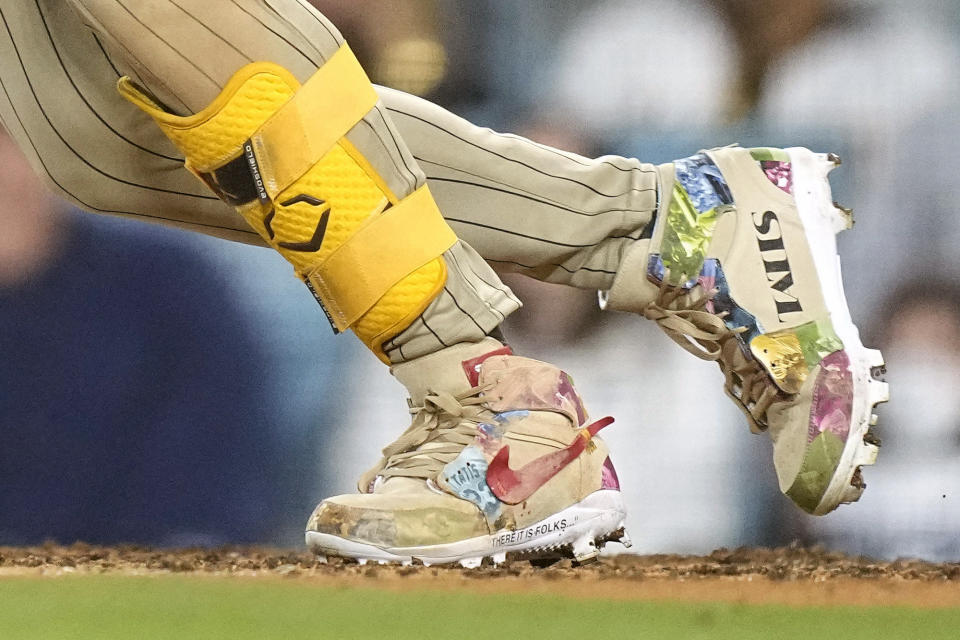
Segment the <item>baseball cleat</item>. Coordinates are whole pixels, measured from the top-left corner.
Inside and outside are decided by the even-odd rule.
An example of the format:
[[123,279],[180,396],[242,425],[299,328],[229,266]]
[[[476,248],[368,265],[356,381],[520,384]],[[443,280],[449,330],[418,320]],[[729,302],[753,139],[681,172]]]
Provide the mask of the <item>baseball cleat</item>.
[[819,515],[858,499],[864,488],[860,467],[875,463],[879,442],[869,430],[876,422],[875,405],[888,400],[890,390],[882,378],[884,360],[879,351],[865,348],[851,319],[843,290],[835,235],[853,226],[852,212],[833,203],[827,174],[841,163],[834,154],[817,154],[803,148],[779,149],[730,147],[703,152],[661,167],[661,203],[649,237],[635,244],[626,256],[611,290],[600,295],[604,307],[640,313],[656,322],[677,343],[702,359],[717,361],[725,376],[725,391],[745,413],[754,432],[768,432],[773,442],[775,465],[781,490],[806,512]]
[[486,560],[498,565],[513,557],[539,561],[568,556],[581,563],[595,559],[606,542],[618,539],[630,543],[624,532],[625,509],[608,449],[597,433],[613,421],[610,417],[591,423],[569,376],[552,365],[516,356],[494,339],[459,345],[393,367],[392,372],[409,391],[413,423],[396,441],[384,448],[382,460],[359,481],[360,493],[324,499],[311,516],[306,529],[306,544],[320,555],[349,558],[364,562],[451,564],[477,568]]

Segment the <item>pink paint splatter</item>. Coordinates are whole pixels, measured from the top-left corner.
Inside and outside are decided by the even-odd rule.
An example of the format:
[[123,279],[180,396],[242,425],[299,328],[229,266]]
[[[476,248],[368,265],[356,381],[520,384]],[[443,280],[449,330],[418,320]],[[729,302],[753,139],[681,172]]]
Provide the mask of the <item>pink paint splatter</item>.
[[602,480],[601,489],[607,489],[620,490],[620,483],[615,469],[610,458],[607,456],[602,469]]
[[761,161],[760,165],[767,178],[776,186],[788,194],[792,194],[792,167],[790,162],[774,161]]
[[[564,372],[560,372],[557,388],[557,394],[560,399],[564,398],[570,402],[575,409],[577,416],[579,425],[583,425],[587,419],[587,415],[581,399],[579,395],[574,388],[569,375]],[[561,408],[563,406],[561,402],[557,408]]]
[[822,432],[829,431],[845,442],[849,434],[853,396],[853,383],[849,358],[844,351],[837,351],[823,359],[813,395],[808,434],[808,442],[812,442]]

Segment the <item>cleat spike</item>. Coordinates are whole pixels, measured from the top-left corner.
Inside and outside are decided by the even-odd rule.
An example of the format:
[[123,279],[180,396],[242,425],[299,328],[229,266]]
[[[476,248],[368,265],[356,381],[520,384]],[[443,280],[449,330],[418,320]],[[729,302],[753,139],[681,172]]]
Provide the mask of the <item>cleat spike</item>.
[[[874,413],[875,414],[871,414],[869,422],[870,426],[875,426],[877,425],[879,420],[879,416],[878,415]],[[867,435],[870,435],[869,432]],[[866,436],[865,437],[865,442],[866,440]]]
[[619,538],[618,542],[626,548],[631,548],[633,545],[632,541],[629,535],[624,531]]
[[493,555],[492,560],[495,566],[498,566],[506,563],[507,559],[507,555],[504,551]]
[[856,502],[860,497],[865,489],[865,485],[861,486],[856,486],[852,484],[845,488],[840,500],[841,503],[847,503]]
[[866,444],[858,450],[854,463],[860,465],[871,465],[876,462],[879,451],[879,447],[874,444]]
[[482,565],[483,557],[476,557],[474,558],[469,558],[460,560],[459,563],[460,566],[466,569],[474,569],[478,568]]
[[361,566],[364,566],[368,564],[368,559],[366,558],[358,558],[356,559],[357,563]]
[[600,550],[597,546],[595,541],[592,536],[588,536],[580,538],[574,542],[572,551],[575,561],[581,564],[595,560],[599,555]]
[[827,161],[834,165],[836,167],[842,165],[842,158],[838,154],[832,153],[828,153],[826,157]]
[[866,484],[863,479],[862,474],[862,468],[859,466],[857,466],[851,478],[850,482],[850,486],[859,489],[862,493],[862,490],[866,488]]
[[883,367],[885,363],[882,353],[876,349],[864,349],[868,366],[874,368]]
[[889,384],[885,382],[875,381],[870,383],[869,388],[869,400],[872,405],[888,402],[889,400]]
[[834,207],[837,214],[841,219],[843,226],[842,230],[849,230],[853,228],[855,224],[855,219],[853,209],[845,207],[834,201]]

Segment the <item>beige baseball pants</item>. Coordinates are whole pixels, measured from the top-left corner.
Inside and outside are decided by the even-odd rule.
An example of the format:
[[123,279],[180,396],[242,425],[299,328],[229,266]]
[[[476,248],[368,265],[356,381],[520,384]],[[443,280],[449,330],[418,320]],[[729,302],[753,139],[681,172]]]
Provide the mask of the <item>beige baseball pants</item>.
[[[305,82],[343,43],[339,31],[305,0],[0,0],[0,119],[36,169],[57,193],[85,210],[157,222],[243,242],[262,244],[261,239],[232,208],[217,199],[183,167],[183,158],[149,118],[118,95],[115,83],[126,74],[182,116],[207,107],[238,68],[252,61],[275,61]],[[590,159],[476,126],[420,98],[378,86],[381,102],[347,135],[398,195],[407,195],[426,182],[460,241],[444,255],[448,266],[447,285],[419,320],[383,347],[393,362],[410,359],[459,342],[480,340],[520,304],[491,268],[519,272],[544,281],[598,290],[609,289],[625,248],[641,238],[657,207],[657,173],[654,166],[614,156]]]

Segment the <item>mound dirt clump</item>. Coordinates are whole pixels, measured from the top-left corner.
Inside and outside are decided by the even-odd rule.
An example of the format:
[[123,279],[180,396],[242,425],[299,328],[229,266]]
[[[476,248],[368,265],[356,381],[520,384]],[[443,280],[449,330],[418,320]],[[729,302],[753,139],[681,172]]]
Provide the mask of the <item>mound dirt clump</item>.
[[604,557],[592,564],[577,566],[568,559],[544,567],[542,562],[514,560],[501,565],[471,569],[413,564],[408,566],[365,564],[332,559],[328,562],[306,551],[265,548],[156,549],[133,546],[101,547],[79,544],[64,546],[50,544],[34,547],[0,547],[0,579],[67,579],[71,576],[201,580],[206,579],[293,581],[303,587],[407,590],[465,590],[478,595],[537,594],[587,599],[784,604],[794,606],[869,606],[960,607],[960,563],[939,564],[917,560],[883,562],[804,547],[722,549],[705,556],[665,555],[621,555]]
[[826,581],[848,579],[877,579],[918,582],[960,582],[960,563],[933,563],[920,560],[877,561],[862,557],[852,557],[818,548],[801,547],[721,549],[705,556],[665,555],[620,555],[604,557],[592,564],[577,566],[567,559],[546,567],[538,567],[526,561],[508,561],[505,565],[465,569],[459,567],[367,565],[332,559],[327,562],[306,551],[265,548],[155,549],[132,546],[101,547],[78,544],[67,546],[49,544],[36,547],[0,547],[0,575],[77,573],[142,575],[147,574],[189,574],[381,578],[388,575],[400,577],[432,576],[459,576],[473,580],[509,576],[549,580],[566,579],[592,581],[615,579],[636,581],[669,579],[687,581],[701,579],[764,579],[774,581]]

